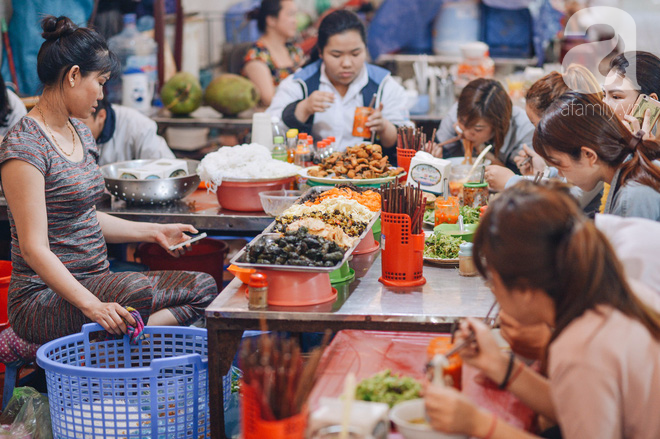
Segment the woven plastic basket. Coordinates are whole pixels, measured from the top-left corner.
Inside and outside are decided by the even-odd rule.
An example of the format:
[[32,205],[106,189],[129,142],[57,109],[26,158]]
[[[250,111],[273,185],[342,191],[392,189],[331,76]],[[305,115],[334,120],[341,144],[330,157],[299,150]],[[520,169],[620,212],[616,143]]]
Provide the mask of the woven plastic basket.
[[210,438],[210,422],[208,410],[208,354],[206,329],[183,327],[145,327],[147,338],[138,345],[130,345],[127,335],[118,340],[105,340],[105,332],[100,325],[94,323],[84,325],[81,333],[60,338],[43,345],[37,352],[37,363],[45,370],[54,438],[81,439],[135,439]]

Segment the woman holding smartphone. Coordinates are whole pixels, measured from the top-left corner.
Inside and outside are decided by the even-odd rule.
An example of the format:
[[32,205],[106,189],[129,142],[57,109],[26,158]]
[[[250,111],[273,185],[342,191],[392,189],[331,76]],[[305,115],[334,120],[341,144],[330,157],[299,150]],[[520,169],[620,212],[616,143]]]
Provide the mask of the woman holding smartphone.
[[[187,239],[186,232],[197,232],[191,225],[128,222],[98,211],[94,208],[104,191],[104,181],[97,163],[99,153],[90,130],[79,119],[88,118],[103,95],[103,85],[120,67],[118,58],[108,48],[104,39],[93,30],[78,27],[67,17],[46,16],[42,21],[44,41],[37,56],[37,71],[44,88],[37,105],[8,132],[0,148],[0,176],[7,201],[12,240],[12,273],[8,298],[8,312],[12,329],[21,339],[38,344],[79,331],[84,323],[97,322],[110,333],[118,335],[127,332],[127,325],[137,323],[125,307],[132,306],[150,325],[185,325],[196,321],[217,294],[217,287],[212,277],[206,273],[183,272],[111,273],[108,267],[106,243],[155,242],[166,249]],[[171,252],[175,257],[181,250]]]
[[[614,439],[652,439],[660,437],[660,416],[649,416],[649,409],[660,406],[660,393],[651,390],[660,388],[660,319],[657,296],[640,285],[631,288],[607,239],[582,214],[572,198],[560,190],[524,182],[504,192],[490,204],[474,239],[474,259],[480,273],[488,282],[502,310],[525,325],[542,324],[555,328],[547,352],[548,379],[536,373],[513,356],[502,352],[487,326],[473,318],[461,323],[457,344],[474,332],[475,342],[461,352],[462,359],[501,387],[509,390],[536,412],[558,423],[563,439],[605,438]],[[427,413],[434,428],[442,431],[492,439],[532,438],[536,436],[515,428],[475,405],[453,388],[429,386],[425,394]]]
[[606,104],[593,96],[570,92],[561,96],[546,111],[537,126],[534,138],[534,149],[545,161],[558,169],[559,173],[570,183],[585,191],[591,191],[598,183],[603,182],[611,185],[604,212],[625,217],[640,217],[660,222],[660,151],[656,143],[643,139],[643,131],[633,135]]

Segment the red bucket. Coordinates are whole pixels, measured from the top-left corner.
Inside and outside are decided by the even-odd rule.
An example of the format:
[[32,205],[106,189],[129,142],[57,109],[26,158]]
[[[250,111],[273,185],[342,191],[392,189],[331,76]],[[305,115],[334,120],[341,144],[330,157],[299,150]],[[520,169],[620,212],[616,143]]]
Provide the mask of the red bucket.
[[0,328],[8,324],[8,293],[9,285],[11,278],[12,269],[12,265],[11,261],[0,261]]
[[141,243],[138,247],[135,254],[142,264],[146,265],[153,271],[167,270],[192,271],[208,273],[214,277],[219,290],[223,287],[223,273],[224,261],[229,250],[228,244],[223,241],[209,238],[205,238],[192,245],[191,250],[177,258],[172,256],[164,249],[160,245],[153,243]]

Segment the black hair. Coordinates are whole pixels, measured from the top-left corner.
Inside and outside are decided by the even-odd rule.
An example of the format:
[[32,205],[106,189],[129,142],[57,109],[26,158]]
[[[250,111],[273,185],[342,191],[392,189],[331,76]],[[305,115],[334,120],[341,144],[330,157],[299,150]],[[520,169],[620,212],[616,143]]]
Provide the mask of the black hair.
[[43,30],[42,37],[46,40],[42,45],[37,56],[37,71],[39,78],[44,86],[61,85],[65,75],[74,65],[78,65],[83,77],[92,72],[109,73],[111,77],[118,75],[121,70],[121,65],[117,56],[109,50],[105,39],[95,31],[91,29],[77,26],[67,17],[63,16],[57,17],[47,16],[42,19],[41,24]]
[[266,30],[266,23],[267,17],[271,16],[277,18],[282,8],[281,2],[287,0],[262,0],[260,7],[256,8],[247,14],[248,19],[257,19],[257,24],[258,30],[263,34]]
[[350,31],[354,31],[358,32],[362,40],[366,44],[366,33],[365,26],[357,15],[353,12],[346,10],[336,10],[326,16],[321,22],[319,26],[317,43],[312,52],[306,65],[308,65],[319,59],[319,55],[322,53],[330,38],[335,35]]
[[0,75],[0,127],[6,127],[8,122],[9,115],[12,111],[11,105],[9,101],[9,97],[7,89],[3,78],[1,72]]
[[610,62],[610,71],[613,70],[622,76],[628,77],[632,82],[637,84],[640,88],[639,92],[648,95],[655,93],[660,96],[660,58],[651,53],[642,51],[631,51],[622,53],[613,58]]
[[356,14],[347,10],[337,10],[326,16],[321,22],[318,31],[318,35],[317,46],[320,53],[322,53],[330,37],[352,30],[358,32],[363,42],[366,44],[366,33],[364,24]]

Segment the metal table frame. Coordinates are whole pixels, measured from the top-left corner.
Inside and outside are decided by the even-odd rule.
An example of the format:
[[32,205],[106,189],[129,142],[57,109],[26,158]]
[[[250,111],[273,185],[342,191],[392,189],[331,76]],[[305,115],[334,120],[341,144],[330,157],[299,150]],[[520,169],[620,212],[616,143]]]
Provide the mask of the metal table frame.
[[224,411],[222,377],[227,374],[241,341],[244,330],[260,329],[260,319],[265,319],[269,330],[299,332],[321,332],[329,329],[334,332],[345,329],[360,329],[390,331],[449,332],[452,323],[458,318],[469,316],[484,318],[493,301],[493,295],[479,277],[468,278],[459,276],[456,269],[425,266],[424,272],[427,282],[423,287],[401,288],[386,287],[378,282],[381,271],[379,252],[371,254],[355,256],[350,265],[357,271],[356,279],[349,285],[337,285],[338,296],[335,302],[311,307],[270,308],[265,311],[252,311],[248,309],[244,285],[236,279],[226,287],[206,310],[209,350],[209,376],[211,420],[211,438],[225,438]]

